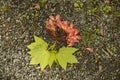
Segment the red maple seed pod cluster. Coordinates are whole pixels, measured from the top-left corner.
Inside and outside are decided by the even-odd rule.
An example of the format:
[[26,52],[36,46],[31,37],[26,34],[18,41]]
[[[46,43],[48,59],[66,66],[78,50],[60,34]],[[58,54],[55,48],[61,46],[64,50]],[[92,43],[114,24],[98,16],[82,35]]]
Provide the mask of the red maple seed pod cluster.
[[56,15],[55,17],[53,16],[49,16],[49,18],[46,23],[46,29],[50,31],[51,31],[52,35],[55,37],[56,36],[60,36],[58,35],[63,33],[61,33],[57,34],[57,29],[60,28],[58,29],[63,30],[64,33],[65,31],[66,36],[64,35],[62,36],[65,36],[65,39],[68,45],[68,46],[72,46],[76,43],[74,42],[80,42],[78,41],[82,38],[78,35],[79,31],[79,30],[73,27],[75,26],[71,23],[68,23],[68,21],[61,21],[60,16],[61,15]]

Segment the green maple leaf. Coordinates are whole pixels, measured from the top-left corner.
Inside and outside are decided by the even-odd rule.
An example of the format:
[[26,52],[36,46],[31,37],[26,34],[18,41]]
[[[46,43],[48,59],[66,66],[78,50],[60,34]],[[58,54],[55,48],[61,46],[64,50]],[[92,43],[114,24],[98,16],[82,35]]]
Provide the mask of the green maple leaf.
[[56,55],[57,51],[54,51],[54,50],[50,52],[49,63],[50,69],[54,61],[56,61]]
[[67,63],[78,63],[78,62],[74,55],[73,54],[74,52],[78,50],[78,49],[71,47],[63,47],[58,50],[60,51],[56,51],[55,47],[56,43],[55,43],[51,46],[48,48],[48,45],[45,41],[38,37],[34,36],[35,42],[34,42],[27,46],[30,50],[29,53],[30,54],[32,58],[30,62],[30,64],[40,64],[41,70],[42,70],[48,65],[51,67],[54,61],[55,62],[58,64],[58,63],[60,64],[62,68],[66,70]]
[[48,50],[47,49],[48,45],[45,41],[38,37],[34,36],[35,42],[34,42],[27,46],[30,50],[29,53],[30,54],[32,58],[30,62],[30,64],[40,64],[41,70],[42,70],[47,66],[49,62],[48,63],[50,55],[50,54]]
[[74,55],[73,54],[74,52],[78,50],[78,49],[71,47],[62,47],[62,49],[61,47],[59,51],[56,55],[56,57],[58,61],[62,68],[66,70],[67,63],[78,63],[78,62]]

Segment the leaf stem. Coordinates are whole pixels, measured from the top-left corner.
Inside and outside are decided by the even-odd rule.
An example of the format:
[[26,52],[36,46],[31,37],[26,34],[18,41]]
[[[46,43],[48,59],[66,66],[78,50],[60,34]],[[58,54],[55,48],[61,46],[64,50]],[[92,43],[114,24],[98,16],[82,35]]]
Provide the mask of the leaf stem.
[[55,49],[57,41],[55,41],[48,49],[48,51],[50,50],[54,51],[52,50],[57,50]]

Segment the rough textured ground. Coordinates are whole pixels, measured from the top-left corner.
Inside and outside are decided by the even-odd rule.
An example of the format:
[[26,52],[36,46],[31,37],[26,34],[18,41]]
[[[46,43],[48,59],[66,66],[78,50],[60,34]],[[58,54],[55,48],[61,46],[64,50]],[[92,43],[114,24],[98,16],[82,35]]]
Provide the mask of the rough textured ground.
[[[94,4],[93,0],[81,0],[81,4],[83,4],[83,5],[77,12],[75,7],[74,9],[74,5],[75,1],[74,0],[68,1],[63,0],[65,1],[60,0],[56,1],[55,0],[51,0],[45,3],[41,2],[43,0],[0,0],[0,80],[119,80],[120,78],[120,15],[120,1],[116,0],[110,2],[109,5],[113,7],[111,11],[107,13],[103,13],[102,11],[98,11],[96,12],[92,15],[88,15],[88,10],[89,10],[99,5],[105,5],[104,0],[102,1],[98,0],[96,4]],[[60,14],[63,20],[67,20],[74,23],[75,27],[80,30],[80,35],[82,36],[82,40],[75,47],[79,48],[81,50],[77,52],[76,53],[75,57],[76,56],[79,62],[79,64],[72,65],[68,65],[67,70],[65,71],[59,66],[53,65],[52,69],[47,68],[48,73],[44,73],[39,70],[36,66],[29,65],[30,57],[30,56],[27,52],[29,51],[28,50],[26,46],[33,42],[33,36],[36,35],[43,38],[44,39],[50,43],[49,39],[46,38],[46,34],[44,26],[45,26],[45,22],[49,15],[57,15],[55,14]],[[88,47],[89,47],[93,48],[93,52],[90,52],[84,49]],[[36,4],[40,5],[40,9],[39,6],[35,8]],[[101,32],[98,31],[101,30]]]

